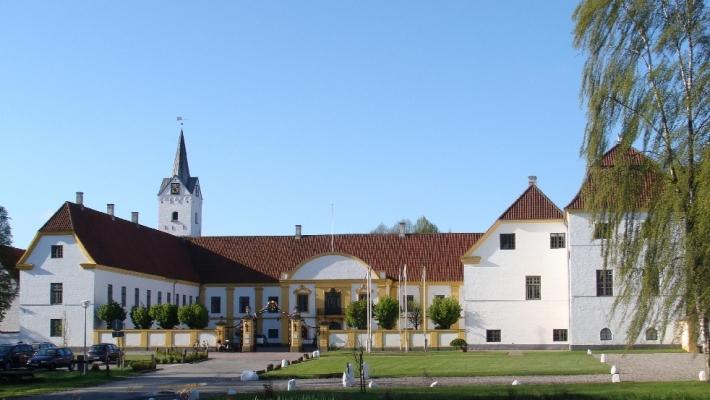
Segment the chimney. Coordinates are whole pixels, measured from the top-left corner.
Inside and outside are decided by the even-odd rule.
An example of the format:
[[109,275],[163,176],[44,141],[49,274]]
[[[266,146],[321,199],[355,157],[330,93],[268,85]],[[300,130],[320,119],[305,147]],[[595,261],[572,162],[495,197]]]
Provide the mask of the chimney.
[[529,181],[529,185],[532,186],[536,185],[537,181],[537,176],[530,176],[528,177]]
[[131,212],[131,219],[133,223],[138,224],[139,224],[139,212],[135,211],[133,212]]
[[295,227],[295,239],[299,240],[302,236],[302,225],[298,224],[296,224]]
[[405,236],[405,222],[403,221],[401,222],[399,222],[399,236],[400,238],[404,238]]
[[76,204],[84,206],[83,205],[83,192],[76,192]]
[[114,221],[115,219],[114,212],[115,206],[113,203],[109,203],[108,205],[107,203],[107,214],[111,216]]

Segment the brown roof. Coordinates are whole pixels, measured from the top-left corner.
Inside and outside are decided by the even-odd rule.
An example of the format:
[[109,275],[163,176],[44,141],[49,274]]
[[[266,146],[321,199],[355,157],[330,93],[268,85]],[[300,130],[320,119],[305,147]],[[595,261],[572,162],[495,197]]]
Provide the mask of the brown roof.
[[499,220],[528,220],[563,219],[563,213],[535,184],[531,184],[511,206],[500,216]]
[[[609,169],[615,166],[620,160],[625,165],[641,165],[649,161],[647,157],[637,150],[632,147],[622,150],[618,143],[605,153],[598,162],[598,166],[604,169]],[[652,189],[656,184],[658,180],[657,175],[645,172],[640,176],[639,185],[636,189],[639,195],[635,205],[639,208],[644,208],[648,207],[652,193]],[[579,210],[587,208],[590,195],[593,189],[592,181],[588,173],[578,192],[575,196],[565,208],[571,210]],[[608,200],[613,202],[613,199]]]
[[43,233],[73,231],[77,236],[87,251],[97,264],[176,279],[199,282],[199,278],[192,266],[186,240],[145,226],[136,224],[117,217],[113,218],[107,214],[74,203],[66,202],[62,206],[38,232]]
[[[283,272],[290,272],[305,260],[318,255],[331,252],[331,235],[316,235],[314,236],[302,236],[299,240],[292,236],[264,236],[210,237],[190,238],[191,243],[210,251],[195,257],[195,266],[199,268],[204,283],[245,282],[277,282]],[[384,270],[387,276],[396,280],[400,269],[404,264],[408,264],[408,276],[410,280],[420,280],[422,266],[427,266],[427,279],[433,281],[463,281],[463,270],[460,258],[483,234],[477,233],[444,233],[442,234],[409,234],[402,238],[395,234],[351,234],[335,235],[333,248],[335,252],[348,254],[360,258],[376,271]],[[223,258],[215,263],[214,257]],[[212,258],[202,259],[203,255]]]
[[15,267],[18,261],[22,256],[24,254],[25,250],[17,248],[10,246],[0,245],[0,264],[6,268],[13,276],[17,280],[19,275],[19,271]]
[[[252,236],[181,238],[82,206],[67,201],[40,230],[40,233],[73,231],[91,256],[98,264],[177,279],[205,283],[252,283],[278,282],[282,272],[290,272],[308,258],[331,252],[331,235],[303,236],[298,240],[291,236]],[[378,271],[384,270],[388,277],[397,279],[400,267],[407,263],[410,280],[419,280],[422,266],[427,265],[427,279],[433,281],[463,281],[463,269],[460,258],[483,234],[477,233],[444,233],[440,234],[409,234],[402,238],[395,234],[347,234],[334,236],[334,251],[358,257]]]

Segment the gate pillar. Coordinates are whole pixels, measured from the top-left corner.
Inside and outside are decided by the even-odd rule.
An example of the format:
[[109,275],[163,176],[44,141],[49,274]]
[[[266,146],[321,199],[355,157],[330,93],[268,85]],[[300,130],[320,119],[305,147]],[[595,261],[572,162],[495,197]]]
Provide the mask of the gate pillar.
[[250,316],[246,316],[242,321],[242,352],[254,352],[254,318]]
[[290,352],[302,352],[302,336],[301,332],[302,320],[299,318],[290,319],[290,325],[291,339]]

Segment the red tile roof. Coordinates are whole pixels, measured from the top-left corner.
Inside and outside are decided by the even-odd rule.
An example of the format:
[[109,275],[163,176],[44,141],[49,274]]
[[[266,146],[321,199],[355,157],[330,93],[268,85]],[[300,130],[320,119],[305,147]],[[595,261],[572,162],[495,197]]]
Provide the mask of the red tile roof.
[[[410,280],[420,280],[422,266],[427,266],[427,279],[431,281],[463,281],[463,270],[460,258],[483,234],[477,233],[444,233],[442,234],[410,234],[402,238],[395,234],[346,234],[334,236],[334,251],[351,255],[360,258],[376,271],[384,270],[387,276],[396,280],[400,269],[404,264],[408,264],[408,276]],[[198,256],[195,262],[205,283],[236,282],[242,281],[267,282],[277,282],[283,272],[290,272],[302,262],[314,256],[331,252],[330,235],[316,235],[314,236],[302,236],[300,240],[292,236],[259,236],[190,238],[191,242],[215,255],[225,258],[216,264],[210,259],[202,259]],[[228,266],[229,260],[240,267]]]
[[535,220],[558,219],[563,219],[563,213],[535,184],[531,184],[511,206],[500,216],[499,220]]
[[139,225],[117,217],[113,218],[107,214],[67,201],[38,232],[45,233],[73,231],[97,264],[120,268],[132,271],[195,282],[199,282],[199,277],[192,266],[186,240],[145,226]]
[[[298,240],[291,236],[253,236],[181,238],[82,206],[67,202],[40,228],[40,233],[73,231],[91,256],[98,264],[171,278],[203,283],[247,283],[278,282],[282,272],[290,272],[305,260],[331,251],[331,235],[303,236]],[[350,234],[334,236],[334,251],[351,255],[362,259],[376,271],[385,271],[388,277],[397,279],[400,267],[407,263],[410,280],[419,280],[422,266],[427,265],[427,279],[431,281],[463,281],[463,268],[460,258],[483,234],[477,233],[446,233],[442,234],[409,234],[402,238],[395,234]]]
[[[621,160],[624,165],[641,165],[649,161],[647,157],[637,150],[632,147],[622,150],[618,143],[605,153],[598,162],[598,166],[604,169],[609,169],[615,166]],[[641,208],[647,208],[650,202],[653,190],[652,189],[658,181],[658,177],[650,173],[644,173],[639,181],[639,187],[635,189],[639,195],[636,203],[636,207]],[[589,205],[589,198],[593,190],[593,184],[591,178],[588,173],[578,192],[575,196],[565,208],[567,210],[579,210],[586,209]],[[609,199],[610,203],[614,199]]]
[[15,267],[17,263],[22,256],[24,254],[25,250],[17,248],[10,246],[0,245],[0,264],[6,268],[13,276],[17,280],[19,275],[19,271]]

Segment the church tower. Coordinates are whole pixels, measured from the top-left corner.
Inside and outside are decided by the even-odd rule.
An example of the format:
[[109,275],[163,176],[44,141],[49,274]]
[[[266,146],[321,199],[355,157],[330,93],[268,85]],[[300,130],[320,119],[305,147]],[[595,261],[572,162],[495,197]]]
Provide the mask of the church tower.
[[202,214],[202,196],[198,178],[190,176],[183,131],[181,130],[174,162],[172,177],[163,179],[158,195],[159,203],[159,224],[158,229],[177,236],[190,236],[197,237],[201,236]]

